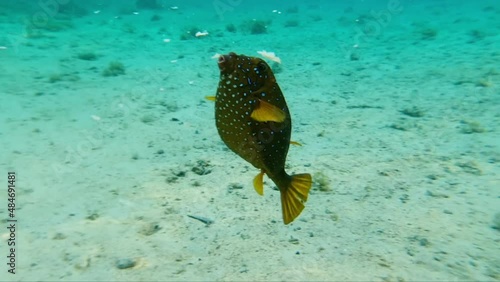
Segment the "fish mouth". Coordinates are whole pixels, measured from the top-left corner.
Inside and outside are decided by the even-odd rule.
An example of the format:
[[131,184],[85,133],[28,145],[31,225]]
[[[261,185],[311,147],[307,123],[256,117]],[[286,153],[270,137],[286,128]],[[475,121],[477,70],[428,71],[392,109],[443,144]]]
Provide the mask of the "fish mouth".
[[225,67],[225,63],[227,62],[227,55],[223,55],[219,56],[218,60],[218,64],[220,71],[224,71]]
[[224,67],[223,63],[224,64],[225,61],[226,63],[226,59],[223,57],[226,55],[220,55],[219,57],[219,61],[218,59],[217,64],[218,64],[220,69],[222,70],[223,66]]
[[238,56],[236,53],[232,52],[228,53],[230,54],[222,55],[220,55],[218,59],[218,65],[221,72],[229,72],[233,71],[235,62],[235,59],[236,61]]

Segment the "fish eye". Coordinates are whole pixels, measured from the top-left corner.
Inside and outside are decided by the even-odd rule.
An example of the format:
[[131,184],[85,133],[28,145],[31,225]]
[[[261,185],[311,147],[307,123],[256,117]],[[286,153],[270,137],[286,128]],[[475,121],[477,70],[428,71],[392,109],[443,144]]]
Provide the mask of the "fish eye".
[[261,62],[257,65],[258,70],[261,71],[266,71],[267,69],[267,67],[265,63]]

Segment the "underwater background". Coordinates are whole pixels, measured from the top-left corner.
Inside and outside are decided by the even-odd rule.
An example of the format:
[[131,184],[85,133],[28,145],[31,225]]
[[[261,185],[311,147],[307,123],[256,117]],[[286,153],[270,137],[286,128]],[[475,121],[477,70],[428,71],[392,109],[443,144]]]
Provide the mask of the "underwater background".
[[[500,4],[497,0],[457,1],[450,0],[280,1],[276,0],[144,1],[0,0],[0,166],[3,179],[0,200],[1,231],[0,281],[272,281],[500,281]],[[227,149],[218,136],[214,119],[214,103],[204,98],[215,94],[219,78],[216,54],[236,53],[259,57],[262,50],[276,53],[282,64],[269,60],[293,117],[292,140],[302,143],[289,149],[286,170],[312,173],[314,183],[304,212],[290,225],[282,224],[279,193],[266,178],[264,197],[256,194],[251,181],[259,171]],[[15,172],[16,233],[9,231],[8,172]],[[8,241],[15,234],[15,274],[10,273]]]

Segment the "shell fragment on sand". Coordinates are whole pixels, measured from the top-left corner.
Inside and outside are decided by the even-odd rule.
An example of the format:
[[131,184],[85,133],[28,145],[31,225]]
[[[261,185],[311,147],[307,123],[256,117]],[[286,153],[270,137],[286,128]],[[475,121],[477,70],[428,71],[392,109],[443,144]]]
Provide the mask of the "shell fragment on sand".
[[206,30],[202,32],[200,31],[196,32],[195,37],[203,37],[208,35],[209,34]]
[[257,53],[258,53],[265,58],[269,59],[270,60],[278,63],[281,64],[281,60],[280,58],[276,56],[274,52],[268,52],[264,50],[260,51],[257,51]]

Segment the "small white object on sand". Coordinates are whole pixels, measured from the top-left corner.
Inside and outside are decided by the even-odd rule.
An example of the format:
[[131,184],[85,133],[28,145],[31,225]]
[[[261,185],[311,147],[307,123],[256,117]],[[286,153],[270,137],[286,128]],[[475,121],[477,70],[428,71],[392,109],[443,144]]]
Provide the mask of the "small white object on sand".
[[196,32],[195,36],[197,37],[201,37],[206,36],[209,34],[206,30],[202,32],[199,32],[201,31]]
[[274,52],[268,52],[264,50],[260,51],[257,51],[260,55],[270,60],[278,63],[281,64],[281,60],[280,58],[276,56]]
[[167,43],[171,42],[171,39],[166,38],[162,40],[164,41],[163,42]]
[[4,50],[9,49],[5,46],[0,46],[0,50]]
[[96,121],[100,121],[101,119],[99,116],[95,115],[91,115],[91,118]]

